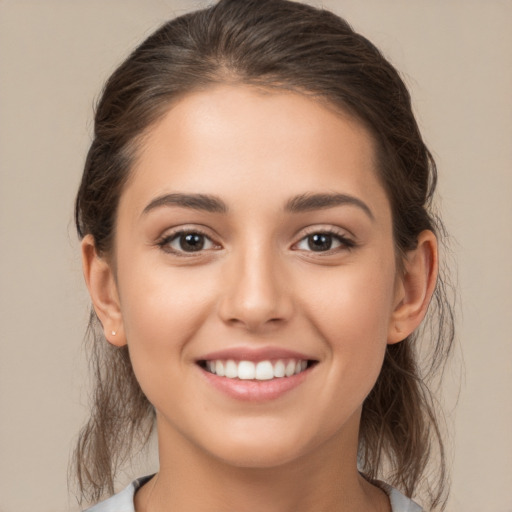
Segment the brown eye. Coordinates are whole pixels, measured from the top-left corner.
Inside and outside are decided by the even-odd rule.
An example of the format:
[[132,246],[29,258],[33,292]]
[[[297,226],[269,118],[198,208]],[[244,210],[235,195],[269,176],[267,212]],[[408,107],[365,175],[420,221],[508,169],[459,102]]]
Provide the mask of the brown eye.
[[307,237],[308,245],[309,249],[313,251],[326,251],[332,249],[333,238],[331,235],[318,233],[320,234],[314,234]]
[[351,240],[340,234],[328,232],[316,232],[305,237],[297,244],[297,248],[300,250],[316,252],[326,252],[335,249],[351,248],[355,246],[355,243]]
[[182,234],[177,237],[179,246],[181,250],[188,252],[193,252],[198,251],[203,249],[205,244],[205,239],[204,235],[199,234],[195,233],[191,233],[187,234]]
[[161,240],[158,244],[166,251],[176,253],[192,253],[215,248],[216,246],[210,238],[203,233],[192,231],[181,231],[170,235]]

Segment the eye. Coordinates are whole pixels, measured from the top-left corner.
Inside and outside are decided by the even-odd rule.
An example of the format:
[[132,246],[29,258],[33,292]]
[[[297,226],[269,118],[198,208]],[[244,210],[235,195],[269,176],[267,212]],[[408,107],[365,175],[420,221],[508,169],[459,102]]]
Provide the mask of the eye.
[[297,243],[297,248],[300,250],[318,252],[325,252],[340,248],[351,248],[355,246],[355,243],[351,240],[340,234],[327,231],[320,231],[309,234]]
[[166,236],[157,243],[165,251],[179,254],[180,253],[193,253],[205,250],[213,249],[218,247],[207,235],[201,232],[200,231],[189,231],[179,231]]

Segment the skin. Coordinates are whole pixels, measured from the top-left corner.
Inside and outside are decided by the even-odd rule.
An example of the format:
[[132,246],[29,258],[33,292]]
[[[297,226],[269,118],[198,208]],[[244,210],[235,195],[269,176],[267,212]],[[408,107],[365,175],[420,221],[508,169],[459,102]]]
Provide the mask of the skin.
[[[157,412],[160,464],[159,474],[136,494],[136,512],[267,511],[390,511],[388,498],[358,474],[356,462],[361,405],[378,377],[387,344],[401,341],[420,324],[430,300],[437,272],[436,241],[431,231],[420,233],[417,249],[406,256],[403,274],[397,271],[390,204],[375,170],[373,142],[368,132],[355,120],[298,93],[267,91],[243,85],[221,85],[183,97],[146,135],[131,177],[121,196],[117,219],[114,256],[100,258],[89,235],[82,243],[85,278],[108,341],[119,346],[128,344],[136,377]],[[258,403],[237,400],[216,390],[207,382],[196,362],[203,354],[233,346],[286,348],[304,353],[318,362],[301,385],[274,400]],[[228,212],[210,212],[169,204],[145,210],[156,198],[173,193],[211,194],[225,202]],[[366,205],[349,203],[290,213],[284,207],[292,197],[313,193],[349,195]],[[206,234],[204,250],[187,253],[173,235],[177,230],[199,231]],[[308,235],[333,231],[331,250],[312,251]]]

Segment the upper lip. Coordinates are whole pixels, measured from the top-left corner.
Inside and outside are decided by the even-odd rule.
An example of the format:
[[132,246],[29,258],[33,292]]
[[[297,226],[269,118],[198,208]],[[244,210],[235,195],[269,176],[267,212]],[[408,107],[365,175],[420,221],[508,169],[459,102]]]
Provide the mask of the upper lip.
[[208,353],[196,359],[199,361],[218,360],[231,360],[241,361],[243,360],[257,362],[267,360],[289,359],[304,360],[316,360],[316,359],[306,354],[278,347],[261,347],[257,348],[247,347],[232,347]]

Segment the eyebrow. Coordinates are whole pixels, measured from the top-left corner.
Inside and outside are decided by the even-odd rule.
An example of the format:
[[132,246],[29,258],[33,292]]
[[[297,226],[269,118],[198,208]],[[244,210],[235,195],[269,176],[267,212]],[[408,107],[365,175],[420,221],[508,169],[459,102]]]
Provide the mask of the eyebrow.
[[[375,218],[371,210],[366,203],[356,197],[350,195],[337,193],[306,193],[291,198],[285,203],[284,211],[291,213],[298,213],[347,205],[359,207],[373,221]],[[160,196],[151,201],[144,209],[142,214],[146,214],[157,208],[165,206],[175,206],[214,213],[227,213],[229,209],[225,202],[221,199],[215,196],[207,194],[202,194],[173,193]]]
[[201,210],[213,213],[228,213],[228,206],[220,199],[214,196],[206,194],[194,194],[172,193],[160,196],[151,201],[144,209],[142,213],[145,214],[159,207],[166,206],[177,206],[197,210]]
[[363,210],[368,217],[372,220],[376,220],[371,210],[367,204],[360,199],[351,195],[336,193],[312,193],[310,194],[302,194],[292,198],[285,204],[285,211],[295,213],[305,212],[320,209],[324,209],[346,205],[355,206]]

